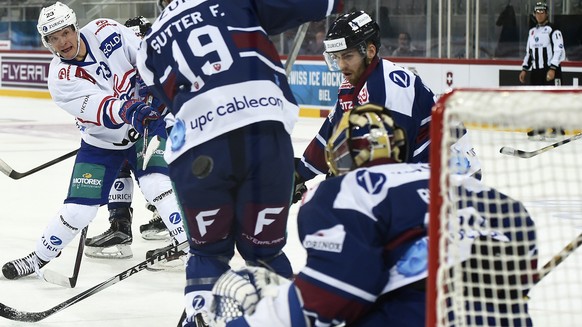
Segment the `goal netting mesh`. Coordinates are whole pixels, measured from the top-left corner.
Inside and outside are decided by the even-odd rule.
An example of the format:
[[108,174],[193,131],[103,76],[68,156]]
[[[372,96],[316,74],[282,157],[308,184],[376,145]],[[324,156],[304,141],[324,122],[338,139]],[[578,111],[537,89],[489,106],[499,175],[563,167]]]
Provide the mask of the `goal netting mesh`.
[[[475,89],[458,89],[441,96],[432,115],[431,138],[431,165],[430,248],[427,314],[429,326],[569,326],[582,326],[582,255],[576,250],[582,230],[582,142],[576,136],[582,130],[582,89],[527,88]],[[504,196],[490,200],[472,197],[457,192],[459,160],[452,146],[462,134],[462,126],[466,127],[469,136],[481,165],[481,181],[511,198],[520,201],[522,206],[512,206]],[[467,208],[469,202],[472,207],[492,213],[503,224],[496,225]],[[522,217],[531,216],[534,225],[524,224]],[[533,130],[540,133],[529,137],[526,132]],[[557,146],[551,146],[560,141],[565,141]],[[532,244],[536,246],[537,251],[532,251]],[[499,151],[506,146],[505,153]]]

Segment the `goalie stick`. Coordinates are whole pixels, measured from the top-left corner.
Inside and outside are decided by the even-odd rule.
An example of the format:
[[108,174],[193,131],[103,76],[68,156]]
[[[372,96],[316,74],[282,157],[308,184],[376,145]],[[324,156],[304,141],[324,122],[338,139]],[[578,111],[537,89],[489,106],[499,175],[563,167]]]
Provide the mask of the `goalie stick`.
[[521,158],[530,158],[550,150],[568,143],[575,140],[582,138],[582,133],[579,133],[571,137],[560,141],[542,148],[537,150],[532,151],[528,151],[520,150],[510,147],[503,147],[500,149],[500,153]]
[[74,288],[76,285],[80,268],[81,263],[83,256],[83,252],[86,238],[87,234],[88,226],[82,229],[80,238],[74,266],[73,273],[71,277],[67,277],[57,272],[50,270],[46,270],[41,274],[44,280],[50,283],[59,285],[65,287]]
[[39,312],[28,312],[15,309],[0,302],[0,317],[12,320],[26,322],[37,322],[85,299],[115,284],[128,278],[154,264],[166,260],[167,257],[177,254],[188,247],[188,242],[183,242],[163,252],[161,252],[142,262],[132,267],[127,269],[103,282],[90,288],[83,292],[47,310]]
[[76,155],[78,151],[78,148],[66,154],[54,159],[39,166],[28,171],[24,172],[17,172],[2,160],[0,158],[0,171],[9,177],[16,180],[27,176],[49,167],[55,164],[65,160]]

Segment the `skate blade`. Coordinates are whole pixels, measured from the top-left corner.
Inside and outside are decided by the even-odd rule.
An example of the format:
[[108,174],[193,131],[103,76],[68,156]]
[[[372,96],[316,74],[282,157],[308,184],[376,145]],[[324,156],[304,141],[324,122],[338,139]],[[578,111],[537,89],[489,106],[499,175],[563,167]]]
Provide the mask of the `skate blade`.
[[85,246],[85,255],[92,258],[109,259],[128,259],[134,257],[130,245],[115,245],[110,247],[95,247]]
[[150,231],[145,231],[141,233],[142,238],[146,240],[166,240],[170,239],[169,232],[166,230],[148,230]]

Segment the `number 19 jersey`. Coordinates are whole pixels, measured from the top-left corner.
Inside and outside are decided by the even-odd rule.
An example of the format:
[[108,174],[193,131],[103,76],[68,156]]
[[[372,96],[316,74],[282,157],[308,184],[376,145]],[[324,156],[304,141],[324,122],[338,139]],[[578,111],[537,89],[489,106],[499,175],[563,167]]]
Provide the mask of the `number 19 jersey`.
[[138,69],[145,82],[153,91],[155,95],[163,100],[173,113],[175,120],[168,142],[165,158],[169,163],[189,149],[230,131],[261,121],[280,121],[290,134],[298,116],[299,108],[290,89],[278,52],[268,36],[277,34],[308,21],[320,20],[338,9],[342,0],[306,0],[292,1],[270,0],[179,0],[171,3],[160,15],[142,42],[138,57]]

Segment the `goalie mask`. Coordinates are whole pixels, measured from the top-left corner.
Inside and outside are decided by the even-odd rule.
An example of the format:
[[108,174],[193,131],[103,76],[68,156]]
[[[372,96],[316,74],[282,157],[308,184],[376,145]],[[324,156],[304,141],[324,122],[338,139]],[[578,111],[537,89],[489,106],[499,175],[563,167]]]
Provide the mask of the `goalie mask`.
[[[75,12],[66,5],[60,2],[56,2],[55,4],[44,8],[40,11],[37,27],[38,32],[41,36],[43,45],[47,48],[54,54],[64,59],[74,59],[79,54],[80,48],[80,33]],[[77,35],[77,50],[74,56],[70,58],[64,58],[54,47],[48,40],[49,35],[62,30],[70,26]]]
[[396,126],[389,109],[373,104],[365,104],[346,112],[334,130],[326,146],[325,152],[327,164],[334,175],[341,175],[360,167],[379,164],[403,162],[407,156],[407,144],[405,132],[402,128]]
[[368,42],[372,42],[378,50],[380,47],[380,29],[378,25],[368,14],[363,11],[356,11],[339,16],[332,24],[329,29],[324,41],[325,51],[323,54],[327,65],[330,71],[339,71],[340,69],[337,63],[336,53],[354,48],[364,57],[366,56],[366,49]]
[[137,37],[143,38],[152,26],[151,22],[146,18],[142,16],[136,16],[138,17],[131,18],[126,21],[124,25],[129,28],[133,30]]

